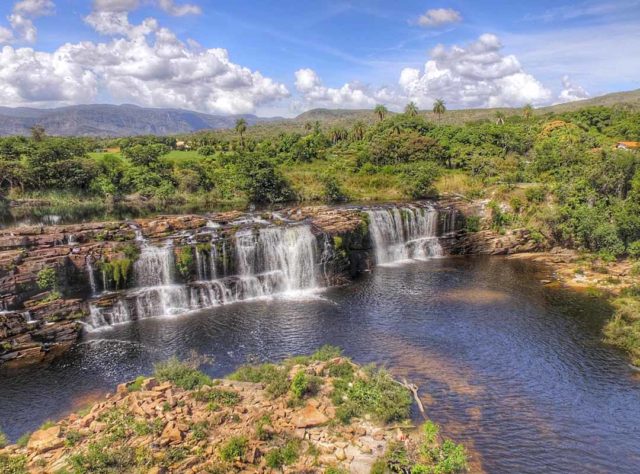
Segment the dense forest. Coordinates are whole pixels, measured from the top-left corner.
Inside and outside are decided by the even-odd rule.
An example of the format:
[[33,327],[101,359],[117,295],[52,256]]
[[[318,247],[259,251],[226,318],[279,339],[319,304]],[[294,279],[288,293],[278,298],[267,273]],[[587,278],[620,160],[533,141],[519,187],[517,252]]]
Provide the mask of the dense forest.
[[[640,112],[623,106],[589,108],[558,114],[535,115],[533,108],[525,107],[520,115],[507,117],[498,111],[494,119],[458,125],[440,124],[438,119],[447,113],[444,104],[434,104],[434,112],[422,113],[411,103],[402,114],[391,114],[382,106],[371,112],[375,119],[374,123],[355,122],[348,128],[337,125],[326,128],[319,121],[255,132],[241,119],[234,130],[205,132],[175,137],[144,136],[111,140],[47,137],[44,129],[35,127],[31,137],[11,137],[0,139],[0,190],[3,201],[37,198],[54,201],[148,202],[160,209],[167,205],[191,202],[210,207],[223,204],[241,206],[251,203],[370,201],[426,198],[451,192],[472,199],[487,198],[493,213],[491,225],[497,230],[511,226],[529,227],[539,236],[566,246],[596,252],[608,259],[625,255],[640,256],[640,152],[615,148],[619,141],[640,141]],[[190,150],[176,152],[177,143]]]

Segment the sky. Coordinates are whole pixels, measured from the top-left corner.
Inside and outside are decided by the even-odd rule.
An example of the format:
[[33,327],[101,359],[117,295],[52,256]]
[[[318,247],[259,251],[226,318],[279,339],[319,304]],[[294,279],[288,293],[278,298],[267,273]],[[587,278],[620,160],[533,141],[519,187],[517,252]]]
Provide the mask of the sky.
[[449,108],[520,106],[528,103],[539,106],[582,99],[606,93],[640,88],[640,0],[586,1],[539,0],[535,1],[455,0],[439,2],[408,0],[244,0],[0,0],[0,105],[44,107],[94,103],[129,103],[142,106],[181,108],[216,114],[256,113],[261,116],[293,116],[312,108],[372,108],[378,103],[399,111],[411,100],[421,108],[430,109],[435,99],[443,99]]

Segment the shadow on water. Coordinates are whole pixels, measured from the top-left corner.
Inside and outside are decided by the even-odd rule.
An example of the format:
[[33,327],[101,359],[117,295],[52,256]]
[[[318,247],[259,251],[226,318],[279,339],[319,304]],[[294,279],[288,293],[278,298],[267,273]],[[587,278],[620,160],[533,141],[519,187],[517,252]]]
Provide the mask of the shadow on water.
[[213,376],[222,376],[250,358],[277,360],[291,354],[310,352],[324,343],[339,345],[358,362],[384,364],[398,377],[406,377],[418,385],[429,416],[443,426],[444,433],[470,447],[472,470],[496,473],[637,472],[640,465],[640,383],[630,371],[622,354],[602,344],[601,327],[612,311],[605,302],[587,295],[540,284],[540,280],[549,278],[545,270],[527,262],[493,258],[447,258],[377,269],[351,285],[326,290],[320,299],[296,300],[277,299],[236,304],[179,317],[146,319],[88,336],[73,351],[49,367],[0,380],[0,423],[13,439],[40,424],[44,419],[64,414],[98,392],[114,389],[115,384],[152,371],[153,363],[174,355],[186,357],[192,349],[215,360],[203,369]]

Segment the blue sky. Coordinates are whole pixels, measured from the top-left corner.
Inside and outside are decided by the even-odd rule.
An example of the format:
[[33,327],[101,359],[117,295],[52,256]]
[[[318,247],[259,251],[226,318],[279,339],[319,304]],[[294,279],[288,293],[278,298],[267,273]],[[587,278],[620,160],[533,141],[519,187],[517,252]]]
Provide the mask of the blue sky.
[[254,1],[230,2],[199,0],[4,0],[0,6],[0,100],[3,105],[48,107],[79,103],[108,102],[160,107],[180,107],[216,113],[257,113],[261,115],[292,115],[313,107],[364,108],[381,102],[396,110],[411,99],[427,109],[435,98],[444,98],[450,108],[499,106],[542,105],[587,97],[609,92],[640,88],[640,0],[570,2],[566,1],[502,2],[492,0],[435,2],[408,0],[381,1],[377,0]]

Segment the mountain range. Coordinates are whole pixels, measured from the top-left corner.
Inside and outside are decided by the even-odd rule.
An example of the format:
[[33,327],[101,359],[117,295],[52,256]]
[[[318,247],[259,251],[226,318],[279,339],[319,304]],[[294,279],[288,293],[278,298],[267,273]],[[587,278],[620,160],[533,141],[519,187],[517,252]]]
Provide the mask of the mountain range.
[[[320,109],[310,110],[292,119],[277,117],[265,118],[250,114],[236,115],[214,115],[179,109],[161,108],[146,108],[128,104],[122,105],[95,104],[71,106],[49,109],[0,107],[0,136],[30,134],[31,127],[39,125],[44,127],[47,134],[55,136],[88,136],[115,137],[150,134],[157,135],[166,135],[195,132],[200,130],[232,128],[238,118],[244,118],[249,125],[266,125],[320,121],[324,123],[350,124],[355,120],[374,121],[375,117],[370,110]],[[640,108],[640,89],[632,91],[613,93],[585,100],[539,108],[534,112],[539,114],[570,111],[584,107],[601,105],[610,106],[621,104],[635,108]],[[493,119],[499,110],[508,116],[521,113],[521,109],[513,108],[501,108],[499,109],[474,109],[450,110],[440,119],[445,123],[461,123],[478,120]]]

